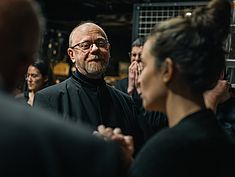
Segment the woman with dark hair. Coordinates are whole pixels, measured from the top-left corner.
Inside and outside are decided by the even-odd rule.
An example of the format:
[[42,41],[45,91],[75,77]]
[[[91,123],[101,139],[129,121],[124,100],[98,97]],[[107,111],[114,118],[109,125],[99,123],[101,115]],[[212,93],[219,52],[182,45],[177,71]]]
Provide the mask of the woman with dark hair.
[[[235,159],[235,143],[231,137],[223,130],[212,109],[207,108],[204,99],[204,93],[209,90],[215,87],[220,77],[225,65],[225,60],[224,41],[229,33],[231,9],[229,1],[225,0],[212,0],[207,6],[196,9],[190,16],[181,16],[168,20],[157,25],[152,31],[143,47],[142,60],[144,67],[139,79],[141,95],[144,108],[149,111],[158,111],[166,113],[168,119],[169,127],[162,130],[153,136],[143,147],[137,155],[130,168],[128,177],[235,177],[234,169]],[[116,140],[123,148],[126,155],[127,162],[131,162],[130,156],[133,150],[133,143],[124,136],[120,130],[107,128],[99,125],[97,134],[110,139]]]
[[50,85],[51,85],[52,80],[51,77],[51,72],[50,68],[48,64],[42,60],[37,60],[29,66],[27,71],[25,84],[24,87],[24,92],[15,98],[31,106],[33,105],[34,95],[35,97],[36,92]]
[[163,130],[150,139],[137,156],[130,170],[129,176],[134,177],[219,177],[234,177],[235,151],[234,141],[223,131],[211,109],[207,109],[204,102],[203,93],[215,86],[225,65],[225,52],[223,48],[223,44],[229,32],[230,18],[230,3],[226,0],[213,0],[207,6],[196,9],[191,16],[179,17],[163,22],[154,28],[144,46],[142,55],[143,59],[144,67],[139,79],[141,90],[141,95],[145,109],[153,111],[160,111],[166,113],[169,124],[169,128]]

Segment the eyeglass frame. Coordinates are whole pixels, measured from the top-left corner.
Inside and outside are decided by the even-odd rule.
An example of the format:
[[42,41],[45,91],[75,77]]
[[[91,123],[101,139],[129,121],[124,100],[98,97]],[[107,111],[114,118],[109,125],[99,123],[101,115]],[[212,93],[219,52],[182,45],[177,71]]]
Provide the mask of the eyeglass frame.
[[[107,49],[109,42],[107,39],[98,39],[98,40],[93,42],[89,41],[85,41],[75,44],[74,46],[70,47],[69,48],[73,49],[78,46],[81,50],[86,51],[87,51],[92,48],[92,47],[95,43],[96,47],[100,48],[104,48]],[[89,48],[85,49],[84,49],[79,45],[86,43],[86,42],[90,42],[90,44]],[[97,44],[99,42],[101,41],[105,42],[104,45],[106,45],[102,47]]]

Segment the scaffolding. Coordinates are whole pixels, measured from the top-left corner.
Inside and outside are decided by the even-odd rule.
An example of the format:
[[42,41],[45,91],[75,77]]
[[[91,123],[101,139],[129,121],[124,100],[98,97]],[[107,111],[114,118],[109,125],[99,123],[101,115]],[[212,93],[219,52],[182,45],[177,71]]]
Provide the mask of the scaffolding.
[[[153,27],[155,25],[167,19],[168,19],[181,15],[185,14],[187,11],[191,11],[197,7],[203,6],[207,5],[208,1],[203,2],[199,2],[193,1],[195,2],[176,2],[154,3],[150,3],[134,4],[133,13],[133,19],[132,38],[133,40],[138,37],[144,37],[148,35]],[[232,6],[233,7],[231,23],[231,31],[225,44],[226,51],[228,51],[228,53],[226,57],[226,62],[227,78],[231,83],[235,83],[235,10],[234,12],[235,6],[235,1],[233,1]]]
[[143,37],[149,34],[151,30],[154,25],[159,23],[162,21],[181,15],[186,11],[188,10],[189,11],[194,9],[199,6],[203,6],[207,4],[207,2],[177,2],[173,3],[152,3],[134,4],[133,19],[133,28],[132,35],[133,39],[137,38],[138,37]]

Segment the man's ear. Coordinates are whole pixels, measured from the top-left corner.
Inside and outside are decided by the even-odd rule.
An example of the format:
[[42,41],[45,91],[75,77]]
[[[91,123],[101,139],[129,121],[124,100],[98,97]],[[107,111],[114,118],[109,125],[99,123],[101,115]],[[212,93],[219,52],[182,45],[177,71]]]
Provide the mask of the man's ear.
[[171,58],[166,58],[162,66],[163,80],[163,82],[167,83],[172,79],[174,71],[174,63]]
[[74,53],[73,49],[69,48],[68,47],[67,52],[68,54],[73,63],[75,63],[75,60]]

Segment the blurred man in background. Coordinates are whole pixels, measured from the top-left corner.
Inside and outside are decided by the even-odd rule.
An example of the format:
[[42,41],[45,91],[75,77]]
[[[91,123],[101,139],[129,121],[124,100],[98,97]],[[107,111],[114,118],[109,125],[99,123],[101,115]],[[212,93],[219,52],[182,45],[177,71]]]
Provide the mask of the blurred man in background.
[[131,63],[129,67],[128,77],[125,78],[117,82],[115,86],[118,89],[126,93],[132,97],[135,103],[136,108],[138,117],[138,121],[141,128],[144,133],[144,135],[145,141],[151,137],[154,134],[163,128],[168,126],[167,120],[166,116],[162,113],[158,112],[149,112],[144,109],[142,105],[142,100],[140,97],[140,87],[138,81],[140,74],[143,69],[142,56],[141,58],[144,42],[145,44],[145,38],[136,38],[132,43],[131,51],[129,54]]

